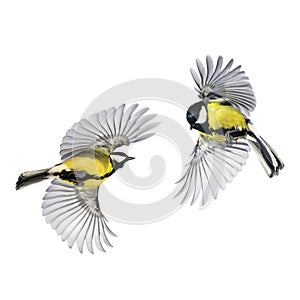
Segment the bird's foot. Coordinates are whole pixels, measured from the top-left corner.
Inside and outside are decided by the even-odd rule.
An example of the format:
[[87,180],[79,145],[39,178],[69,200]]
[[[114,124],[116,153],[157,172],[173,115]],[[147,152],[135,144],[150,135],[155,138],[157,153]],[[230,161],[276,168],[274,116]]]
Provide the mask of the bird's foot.
[[229,146],[233,144],[237,144],[237,141],[240,136],[239,133],[241,133],[237,130],[230,130],[225,133],[226,143],[226,145]]

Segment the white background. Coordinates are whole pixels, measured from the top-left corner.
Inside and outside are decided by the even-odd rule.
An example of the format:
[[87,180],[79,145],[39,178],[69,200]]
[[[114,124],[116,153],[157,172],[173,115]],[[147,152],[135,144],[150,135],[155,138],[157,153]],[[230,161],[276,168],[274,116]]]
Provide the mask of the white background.
[[[299,149],[298,144],[299,78],[299,19],[296,1],[186,1],[180,4],[170,1],[105,1],[3,1],[0,6],[1,54],[0,72],[1,122],[1,205],[0,213],[1,251],[1,299],[170,299],[300,299],[300,257],[300,203],[298,188]],[[69,250],[41,216],[41,199],[48,183],[43,183],[15,192],[14,185],[19,172],[48,166],[59,161],[59,144],[66,130],[78,119],[91,101],[108,88],[128,80],[147,77],[166,78],[191,86],[192,82],[189,70],[196,57],[203,59],[207,53],[215,56],[221,54],[228,59],[232,57],[242,64],[254,87],[258,103],[252,119],[261,133],[279,153],[286,165],[279,177],[271,179],[267,177],[253,153],[241,173],[209,207],[202,211],[187,205],[170,217],[156,223],[138,226],[109,222],[120,237],[113,240],[115,247],[106,253],[91,255],[87,252],[82,255],[75,249]]]

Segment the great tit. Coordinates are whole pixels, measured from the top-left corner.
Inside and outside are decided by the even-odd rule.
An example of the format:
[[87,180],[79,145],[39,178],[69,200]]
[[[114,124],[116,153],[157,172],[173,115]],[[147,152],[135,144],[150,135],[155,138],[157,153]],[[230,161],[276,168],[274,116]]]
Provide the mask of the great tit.
[[148,131],[160,124],[151,120],[157,115],[151,114],[145,114],[149,108],[143,108],[137,111],[138,104],[132,105],[126,109],[124,104],[116,108],[111,108],[92,115],[87,119],[83,119],[72,126],[63,139],[60,153],[62,162],[52,167],[40,170],[25,172],[20,175],[16,184],[16,190],[29,185],[50,178],[54,178],[43,199],[42,209],[47,222],[51,224],[53,229],[61,236],[63,241],[67,240],[70,248],[76,243],[81,253],[85,242],[89,251],[93,253],[93,243],[100,251],[105,251],[102,241],[108,246],[112,246],[107,237],[107,233],[116,236],[108,227],[107,220],[101,211],[98,198],[100,185],[126,163],[134,158],[122,152],[115,151],[116,148],[143,140],[155,134]]
[[254,149],[265,171],[269,177],[277,176],[284,165],[282,161],[271,146],[257,133],[248,117],[257,104],[252,87],[240,66],[231,69],[233,64],[232,58],[223,69],[223,58],[219,55],[215,69],[211,56],[206,56],[206,69],[198,58],[196,62],[200,76],[191,68],[191,73],[196,85],[195,89],[198,93],[199,101],[190,106],[187,111],[186,118],[191,128],[199,131],[199,138],[192,154],[192,158],[185,173],[178,183],[182,185],[176,197],[182,197],[182,203],[191,197],[191,205],[201,196],[200,207],[204,207],[213,199],[217,197],[219,188],[224,189],[227,182],[231,182],[233,178],[244,165],[250,149],[249,145]]

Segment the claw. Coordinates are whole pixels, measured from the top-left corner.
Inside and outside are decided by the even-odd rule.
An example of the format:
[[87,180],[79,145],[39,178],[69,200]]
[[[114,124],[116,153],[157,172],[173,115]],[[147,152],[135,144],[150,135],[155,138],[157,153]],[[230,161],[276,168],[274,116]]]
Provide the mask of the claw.
[[226,145],[229,146],[233,144],[231,143],[235,140],[234,139],[230,134],[231,134],[231,131],[227,131],[225,134],[226,141]]
[[243,131],[237,130],[230,130],[225,133],[226,143],[226,145],[229,146],[233,144],[237,144],[238,139],[244,136],[244,135],[240,133]]

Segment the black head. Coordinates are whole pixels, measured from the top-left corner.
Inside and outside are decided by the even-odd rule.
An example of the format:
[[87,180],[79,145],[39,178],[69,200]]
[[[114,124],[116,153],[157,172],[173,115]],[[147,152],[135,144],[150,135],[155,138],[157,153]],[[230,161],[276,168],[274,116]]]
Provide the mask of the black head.
[[196,123],[200,123],[201,124],[205,122],[207,118],[207,114],[205,106],[205,104],[201,102],[196,102],[195,104],[191,105],[188,109],[186,116],[186,118],[188,122],[190,125],[190,129],[192,129],[194,128]]
[[116,170],[122,168],[125,164],[127,162],[130,160],[136,159],[134,157],[130,157],[126,154],[122,152],[113,152],[110,154],[110,158],[111,157],[114,170]]

